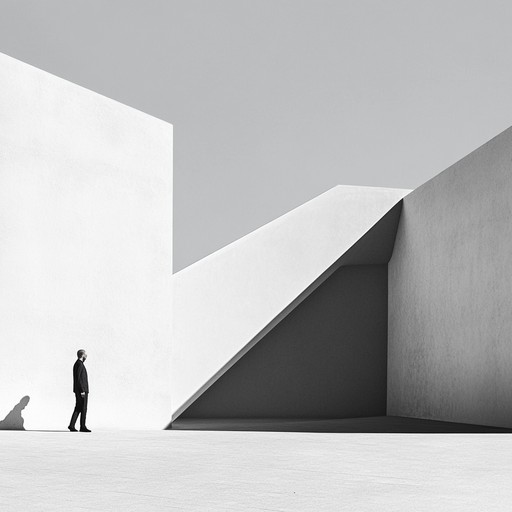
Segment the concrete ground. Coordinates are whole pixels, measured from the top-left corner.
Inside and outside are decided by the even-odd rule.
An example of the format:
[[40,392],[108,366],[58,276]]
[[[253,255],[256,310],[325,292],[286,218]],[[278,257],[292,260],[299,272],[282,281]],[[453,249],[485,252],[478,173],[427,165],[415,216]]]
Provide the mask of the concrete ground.
[[148,511],[183,510],[206,511],[464,511],[508,511],[512,502],[512,435],[492,433],[456,433],[442,434],[262,432],[254,431],[95,431],[90,434],[49,431],[0,431],[0,511]]

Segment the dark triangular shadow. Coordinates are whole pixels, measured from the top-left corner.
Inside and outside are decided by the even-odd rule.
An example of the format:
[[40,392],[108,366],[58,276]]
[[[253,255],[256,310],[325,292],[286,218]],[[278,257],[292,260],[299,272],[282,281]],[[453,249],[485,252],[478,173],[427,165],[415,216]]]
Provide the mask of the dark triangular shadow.
[[337,265],[372,265],[387,264],[391,258],[402,208],[402,200],[384,216],[344,254],[338,260]]
[[[272,417],[276,415],[314,416],[315,415],[341,417],[383,415],[386,409],[387,335],[387,265],[392,253],[402,206],[401,200],[256,337],[241,354],[228,364],[204,387],[181,413],[181,418],[216,417]],[[305,401],[309,404],[308,411],[300,410]],[[322,403],[327,404],[323,409],[314,405]]]
[[385,264],[341,267],[300,304],[198,398],[182,413],[181,418],[294,418],[312,419],[386,415],[387,347],[387,269]]

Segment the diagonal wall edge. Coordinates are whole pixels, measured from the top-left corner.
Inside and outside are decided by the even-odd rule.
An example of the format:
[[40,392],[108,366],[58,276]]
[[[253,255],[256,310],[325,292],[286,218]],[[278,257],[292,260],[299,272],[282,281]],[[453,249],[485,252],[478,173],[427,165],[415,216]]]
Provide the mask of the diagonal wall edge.
[[340,187],[333,189],[174,276],[175,297],[172,369],[172,422],[195,400],[285,317],[342,265],[364,263],[353,259],[343,260],[342,256],[361,239],[383,217],[398,204],[409,191],[363,187]]

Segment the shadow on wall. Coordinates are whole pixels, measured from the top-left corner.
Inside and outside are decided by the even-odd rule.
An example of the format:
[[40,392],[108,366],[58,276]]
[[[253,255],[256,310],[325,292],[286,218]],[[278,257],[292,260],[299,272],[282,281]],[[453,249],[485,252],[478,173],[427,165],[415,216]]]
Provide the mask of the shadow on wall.
[[30,396],[24,396],[13,408],[1,422],[0,420],[0,430],[25,430],[24,425],[24,420],[21,414],[22,411],[27,405],[30,400]]

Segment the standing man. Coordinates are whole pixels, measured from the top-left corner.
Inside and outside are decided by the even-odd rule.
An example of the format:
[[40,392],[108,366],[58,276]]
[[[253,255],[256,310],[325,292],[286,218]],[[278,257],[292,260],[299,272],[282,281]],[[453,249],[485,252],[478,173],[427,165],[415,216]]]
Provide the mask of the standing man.
[[80,414],[80,432],[91,432],[86,426],[86,419],[88,395],[89,391],[87,372],[84,363],[87,358],[87,354],[85,350],[81,349],[76,353],[78,358],[73,367],[73,392],[75,393],[76,401],[75,406],[68,429],[72,432],[76,432],[75,424],[78,417]]

